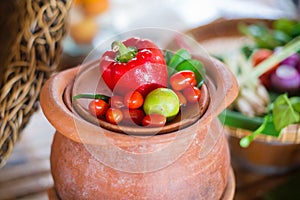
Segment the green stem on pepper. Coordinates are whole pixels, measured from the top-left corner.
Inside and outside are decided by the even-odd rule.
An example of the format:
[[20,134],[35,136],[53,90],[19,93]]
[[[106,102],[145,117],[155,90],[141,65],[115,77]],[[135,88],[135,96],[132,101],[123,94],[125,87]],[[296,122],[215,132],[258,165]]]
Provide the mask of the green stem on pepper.
[[119,41],[114,41],[112,44],[112,50],[116,52],[117,52],[115,59],[115,60],[120,62],[122,63],[126,63],[133,58],[135,58],[136,55],[138,51],[136,47],[131,47],[133,46],[127,47],[121,42]]
[[76,100],[81,98],[90,99],[99,99],[103,100],[108,103],[110,98],[111,97],[101,94],[79,94],[77,95],[72,97],[72,100]]

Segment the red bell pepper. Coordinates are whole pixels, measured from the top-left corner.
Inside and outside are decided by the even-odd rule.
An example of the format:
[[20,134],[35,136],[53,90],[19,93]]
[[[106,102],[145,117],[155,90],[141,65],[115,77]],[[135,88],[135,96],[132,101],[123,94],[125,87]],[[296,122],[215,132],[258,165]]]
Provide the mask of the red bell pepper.
[[103,79],[112,92],[123,95],[129,92],[138,91],[145,97],[150,91],[160,87],[167,87],[168,81],[168,73],[167,66],[161,51],[152,41],[144,39],[135,38],[131,38],[121,42],[114,42],[112,45],[112,50],[106,51],[102,56],[100,60],[100,72]]

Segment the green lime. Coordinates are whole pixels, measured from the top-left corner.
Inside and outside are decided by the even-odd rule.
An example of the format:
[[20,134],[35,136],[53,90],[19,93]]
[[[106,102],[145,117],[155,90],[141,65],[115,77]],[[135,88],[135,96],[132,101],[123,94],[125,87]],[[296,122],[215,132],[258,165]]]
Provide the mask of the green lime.
[[178,97],[174,91],[170,89],[166,88],[157,88],[149,93],[146,97],[144,103],[143,108],[146,115],[155,113],[164,115],[165,117],[169,119],[177,115],[178,114],[180,105]]

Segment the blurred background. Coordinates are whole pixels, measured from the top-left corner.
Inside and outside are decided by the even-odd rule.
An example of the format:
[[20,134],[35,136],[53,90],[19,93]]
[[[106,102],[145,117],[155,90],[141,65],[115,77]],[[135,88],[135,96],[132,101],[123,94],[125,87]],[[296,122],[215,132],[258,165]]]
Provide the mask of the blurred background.
[[[252,18],[275,19],[283,17],[300,20],[300,11],[299,0],[74,0],[69,15],[67,35],[63,40],[63,52],[59,66],[60,70],[76,66],[81,64],[86,56],[96,47],[104,41],[117,34],[139,28],[152,27],[158,27],[183,32],[210,23],[219,19],[248,18]],[[22,136],[15,147],[13,153],[7,163],[0,171],[0,199],[47,199],[47,189],[53,185],[53,181],[50,172],[50,168],[49,157],[53,134],[55,130],[45,118],[41,110],[38,110],[32,117],[29,124],[22,132]],[[300,193],[298,189],[300,174],[288,174],[280,176],[256,176],[240,171],[239,178],[247,180],[245,185],[238,185],[235,199],[253,199],[252,196],[258,197],[265,193],[270,191],[281,197],[286,197],[277,199],[299,199]],[[5,36],[2,41],[7,39],[8,35],[13,34],[13,31],[6,31],[2,28],[3,32]],[[9,12],[9,10],[0,6],[0,10]],[[287,198],[286,193],[296,198]],[[2,20],[11,24],[6,18],[2,18]],[[23,2],[23,0],[13,0],[18,3]],[[2,42],[2,48],[5,52],[5,47]],[[275,199],[277,198],[264,198],[267,199]],[[294,193],[290,193],[291,189]]]
[[125,0],[75,0],[70,15],[70,32],[64,42],[64,52],[71,56],[77,56],[86,54],[105,39],[119,33],[138,28],[145,27],[159,27],[166,28],[182,32],[221,18],[266,18],[273,19],[281,17],[295,18],[299,18],[299,9],[298,0],[229,0],[217,1],[219,0],[187,0],[183,1],[179,0]]

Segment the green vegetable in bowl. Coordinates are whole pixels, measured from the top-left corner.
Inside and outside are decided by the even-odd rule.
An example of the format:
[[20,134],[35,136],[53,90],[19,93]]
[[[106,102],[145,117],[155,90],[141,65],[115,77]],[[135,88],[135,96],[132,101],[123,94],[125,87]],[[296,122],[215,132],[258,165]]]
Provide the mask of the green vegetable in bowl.
[[283,46],[294,38],[300,35],[300,29],[299,31],[300,23],[294,20],[283,18],[281,19],[275,20],[271,27],[270,28],[265,25],[266,24],[261,23],[249,25],[242,24],[239,26],[239,30],[244,34],[249,37],[253,38],[258,48],[266,48],[273,49],[279,46]]
[[299,123],[300,121],[300,111],[299,107],[300,103],[300,98],[293,98],[295,97],[288,98],[287,94],[283,94],[279,96],[278,96],[274,103],[270,105],[270,110],[268,114],[264,117],[264,120],[262,124],[251,134],[241,139],[240,144],[243,147],[248,147],[253,139],[254,139],[260,134],[264,134],[279,137],[282,130],[284,128],[291,124]]
[[[291,124],[300,122],[299,117],[299,112],[296,112],[293,105],[297,105],[297,110],[299,107],[300,101],[295,99],[291,102],[286,93],[277,97],[273,104],[270,105],[271,111],[264,117],[264,121],[259,128],[255,130],[252,134],[241,139],[240,144],[243,147],[247,147],[251,142],[254,139],[260,134],[271,135],[279,138],[282,129]],[[251,77],[257,78],[262,74],[272,68],[275,64],[280,62],[288,57],[294,53],[300,51],[300,36],[294,39],[286,45],[276,54],[274,54],[262,62],[255,68],[253,70],[248,79],[244,79],[240,84],[243,85],[243,84],[247,85],[251,79]]]
[[[250,43],[237,50],[237,52],[226,55],[221,59],[232,69],[238,80],[240,92],[238,97],[232,106],[233,110],[228,109],[219,117],[224,120],[224,124],[232,127],[241,128],[253,131],[251,134],[241,139],[240,144],[243,147],[247,147],[260,134],[279,137],[283,129],[288,126],[300,122],[300,97],[291,95],[298,95],[300,91],[296,88],[293,93],[289,93],[289,87],[295,83],[285,79],[281,75],[287,76],[291,74],[283,74],[278,72],[292,73],[288,67],[293,67],[298,79],[300,74],[300,64],[299,60],[300,44],[300,22],[288,19],[279,19],[274,21],[271,27],[267,27],[265,24],[261,23],[250,25],[243,24],[239,26],[240,31],[245,35],[253,39],[254,44]],[[263,84],[268,90],[269,102],[262,105],[262,101],[267,99],[259,95],[257,88],[262,84],[262,75],[269,75],[271,86]],[[273,53],[265,57],[260,63],[253,64],[253,55],[258,51],[264,49]],[[262,109],[257,109],[265,107],[265,114]],[[274,76],[276,71],[278,77]],[[286,69],[284,72],[282,69]]]

